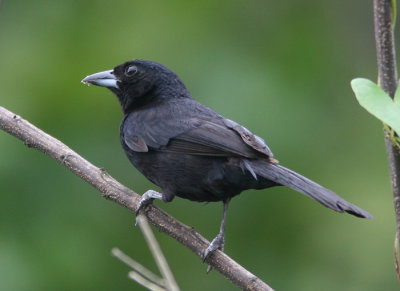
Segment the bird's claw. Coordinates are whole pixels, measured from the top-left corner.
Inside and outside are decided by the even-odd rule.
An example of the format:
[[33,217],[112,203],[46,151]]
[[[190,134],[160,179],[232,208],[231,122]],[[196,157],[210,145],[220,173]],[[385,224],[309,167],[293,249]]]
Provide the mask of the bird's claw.
[[[207,257],[218,249],[222,251],[224,250],[225,238],[226,237],[222,234],[220,232],[212,241],[205,251],[204,250],[203,259],[203,263],[207,258]],[[213,268],[209,265],[207,268],[206,273],[208,274],[212,269]]]
[[137,215],[139,214],[139,210],[140,211],[148,205],[152,203],[154,200],[154,198],[142,198],[139,202],[136,208],[135,213]]
[[[135,212],[136,216],[138,216],[140,211],[148,205],[152,203],[154,200],[155,199],[162,199],[162,194],[156,191],[152,190],[148,190],[143,194],[141,199],[137,205]],[[136,219],[135,226],[137,226],[138,222]]]
[[208,257],[208,256],[218,249],[222,251],[224,250],[225,239],[224,235],[218,234],[212,241],[205,251],[204,250],[203,259],[203,263]]
[[136,217],[135,222],[135,226],[139,225],[138,224],[138,222],[137,218],[140,213],[141,209],[142,210],[148,205],[152,203],[154,199],[152,198],[148,199],[144,199],[142,198],[138,204],[136,209],[135,212]]

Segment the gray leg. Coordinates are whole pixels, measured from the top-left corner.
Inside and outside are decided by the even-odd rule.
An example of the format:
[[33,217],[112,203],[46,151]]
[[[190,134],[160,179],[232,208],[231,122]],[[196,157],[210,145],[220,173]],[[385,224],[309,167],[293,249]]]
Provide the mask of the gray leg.
[[148,190],[143,194],[141,199],[137,206],[136,211],[136,216],[140,210],[141,210],[147,205],[153,202],[154,199],[157,199],[162,200],[163,194],[153,190]]
[[[224,203],[223,208],[223,215],[219,233],[218,234],[212,241],[208,247],[205,251],[203,255],[203,260],[204,260],[212,253],[219,248],[222,252],[224,250],[225,238],[225,234],[226,216],[228,208],[229,203],[231,199],[232,198],[227,199],[222,202]],[[208,273],[211,269],[211,268],[210,265],[207,271]]]
[[[147,205],[153,202],[154,199],[157,199],[162,200],[163,194],[153,190],[148,190],[143,194],[141,199],[137,206],[136,211],[136,216],[140,215],[139,214],[140,209],[141,210]],[[138,224],[138,221],[136,219],[135,226],[139,225]]]

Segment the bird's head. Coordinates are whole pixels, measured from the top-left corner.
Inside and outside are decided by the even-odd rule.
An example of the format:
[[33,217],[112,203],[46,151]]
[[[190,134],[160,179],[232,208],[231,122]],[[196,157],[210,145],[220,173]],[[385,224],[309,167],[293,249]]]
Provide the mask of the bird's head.
[[113,92],[118,98],[121,104],[122,109],[125,114],[137,108],[156,101],[167,100],[172,98],[187,97],[191,97],[185,86],[176,74],[164,66],[156,62],[144,60],[134,60],[123,63],[111,70],[104,71],[90,75],[84,78],[82,82],[86,84],[91,84],[107,88]]

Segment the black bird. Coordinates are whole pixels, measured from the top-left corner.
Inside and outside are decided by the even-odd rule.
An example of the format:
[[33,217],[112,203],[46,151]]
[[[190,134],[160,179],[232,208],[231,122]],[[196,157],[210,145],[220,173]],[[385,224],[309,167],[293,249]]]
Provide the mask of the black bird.
[[277,186],[287,186],[314,199],[323,205],[338,212],[346,212],[355,216],[365,218],[373,218],[370,214],[340,197],[336,194],[299,174],[278,164],[271,151],[262,139],[237,123],[224,117],[193,99],[183,83],[175,73],[159,63],[145,60],[134,60],[121,64],[113,69],[87,76],[82,82],[108,88],[117,96],[125,116],[120,127],[120,141],[125,152],[132,164],[147,178],[162,189],[162,193],[150,190],[143,194],[137,212],[155,199],[160,199],[166,202],[172,201],[175,196],[195,201],[220,201],[224,203],[222,221],[219,232],[204,253],[203,259],[217,249],[223,250],[225,240],[225,227],[227,208],[231,198],[248,189],[261,189]]

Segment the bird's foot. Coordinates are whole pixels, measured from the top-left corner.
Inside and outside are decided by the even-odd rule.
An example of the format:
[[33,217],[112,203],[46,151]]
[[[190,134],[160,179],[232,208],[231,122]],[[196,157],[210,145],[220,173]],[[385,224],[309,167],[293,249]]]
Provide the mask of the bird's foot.
[[212,240],[212,241],[205,251],[203,255],[203,261],[206,260],[207,257],[216,250],[219,249],[222,251],[224,250],[225,238],[223,235],[219,234]]
[[[150,204],[156,199],[162,200],[162,193],[152,190],[148,190],[143,194],[141,199],[136,208],[136,212],[135,210],[136,216],[137,216],[141,210],[147,206],[149,204]],[[137,220],[135,224],[136,226],[137,224]]]
[[[218,249],[222,251],[224,250],[225,238],[225,237],[224,233],[219,233],[212,241],[205,251],[204,250],[203,259],[203,263],[207,258],[207,257]],[[209,273],[212,269],[213,268],[209,265],[206,272]]]
[[[203,254],[203,263],[209,256],[209,255],[216,251],[218,249],[222,251],[224,250],[225,238],[224,234],[219,233],[212,241]],[[210,271],[211,271],[211,266],[208,266],[207,273]]]

